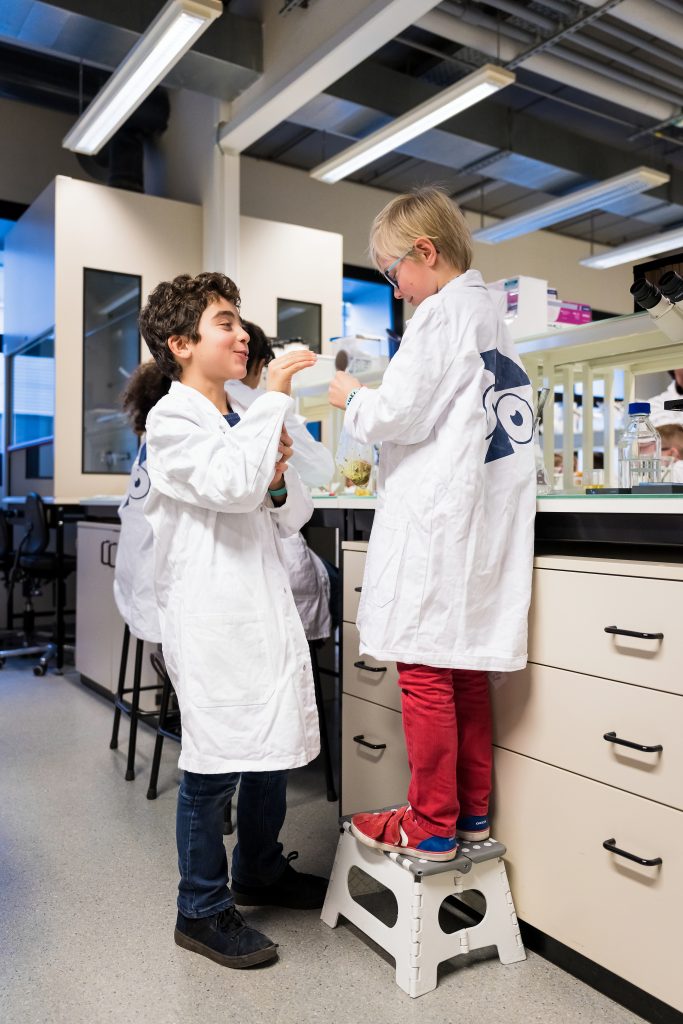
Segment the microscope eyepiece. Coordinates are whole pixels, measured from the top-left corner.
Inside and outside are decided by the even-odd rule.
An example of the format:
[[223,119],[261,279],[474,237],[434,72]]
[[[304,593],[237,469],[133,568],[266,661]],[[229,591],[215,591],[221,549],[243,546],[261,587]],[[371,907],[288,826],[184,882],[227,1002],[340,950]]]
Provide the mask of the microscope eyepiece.
[[683,279],[679,274],[674,271],[668,271],[659,279],[659,287],[662,294],[672,302],[680,302],[683,298]]
[[662,298],[659,288],[645,279],[637,280],[631,287],[630,291],[638,305],[644,309],[649,310],[658,305]]

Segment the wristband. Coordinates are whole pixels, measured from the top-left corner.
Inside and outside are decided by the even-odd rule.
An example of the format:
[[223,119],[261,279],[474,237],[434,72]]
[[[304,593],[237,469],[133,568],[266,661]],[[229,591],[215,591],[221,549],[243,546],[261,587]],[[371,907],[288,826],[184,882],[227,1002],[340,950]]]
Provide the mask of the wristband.
[[284,486],[280,488],[273,490],[269,489],[268,492],[272,497],[279,497],[283,496],[287,494],[287,488],[288,487]]
[[352,400],[355,396],[360,390],[360,388],[354,388],[349,394],[347,398],[345,407],[347,408]]

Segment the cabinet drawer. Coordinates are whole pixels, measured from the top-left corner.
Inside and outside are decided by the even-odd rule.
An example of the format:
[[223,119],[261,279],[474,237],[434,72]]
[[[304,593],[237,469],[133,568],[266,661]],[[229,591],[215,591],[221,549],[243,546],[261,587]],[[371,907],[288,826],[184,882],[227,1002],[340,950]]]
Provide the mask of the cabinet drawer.
[[[683,912],[683,813],[505,750],[495,749],[494,835],[508,846],[506,861],[518,917],[674,1007],[683,1011],[683,988],[680,971],[675,969],[680,943],[680,923]],[[645,858],[662,857],[662,866],[644,867],[603,848],[603,840],[615,839],[617,847]]]
[[[683,597],[683,582],[630,576],[577,572],[536,568],[535,572],[529,626],[529,661],[636,684],[642,686],[683,694],[683,631],[680,627],[680,608]],[[613,635],[603,631],[612,626],[633,631],[663,634],[663,639],[645,639]]]
[[357,616],[358,606],[360,598],[360,588],[362,584],[366,557],[366,552],[353,551],[345,550],[343,556],[343,617],[344,621],[355,623]]
[[[679,739],[683,733],[683,697],[603,679],[530,664],[524,671],[502,676],[502,684],[493,686],[494,742],[503,747],[627,791],[683,810],[683,747]],[[663,751],[644,751],[604,740],[604,734],[613,732],[620,739],[648,746],[662,745]]]
[[[379,662],[367,655],[359,656],[359,633],[356,626],[348,622],[343,624],[343,688],[344,692],[401,712],[401,696],[398,684],[398,673],[395,662]],[[367,668],[358,667],[359,664],[366,664]]]
[[[406,803],[410,778],[400,713],[350,695],[344,695],[342,701],[342,752],[341,813],[346,814]],[[367,742],[375,744],[386,744],[385,749],[373,750],[353,740],[354,736],[362,735]]]

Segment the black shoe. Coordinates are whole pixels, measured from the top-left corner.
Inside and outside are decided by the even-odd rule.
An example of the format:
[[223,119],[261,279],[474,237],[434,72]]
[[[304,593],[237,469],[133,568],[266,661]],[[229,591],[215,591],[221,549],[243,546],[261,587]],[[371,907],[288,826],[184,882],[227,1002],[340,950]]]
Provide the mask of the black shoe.
[[294,909],[322,909],[329,880],[315,875],[295,872],[290,862],[298,857],[298,852],[294,851],[288,854],[285,869],[276,881],[266,886],[243,886],[234,881],[231,887],[236,903],[243,906],[276,906]]
[[241,969],[277,958],[277,945],[265,935],[247,925],[242,916],[234,907],[229,907],[210,917],[192,919],[178,913],[174,936],[176,944],[184,948],[202,955],[225,967]]

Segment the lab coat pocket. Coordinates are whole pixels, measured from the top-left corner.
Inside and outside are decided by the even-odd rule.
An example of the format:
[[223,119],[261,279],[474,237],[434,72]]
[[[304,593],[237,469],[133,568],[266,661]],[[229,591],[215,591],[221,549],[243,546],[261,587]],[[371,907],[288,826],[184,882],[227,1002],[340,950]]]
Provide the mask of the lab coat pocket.
[[188,699],[198,708],[255,706],[267,703],[274,691],[275,685],[264,622],[260,616],[218,613],[186,616],[183,628],[183,659]]
[[392,519],[382,514],[378,514],[375,519],[368,551],[365,574],[365,583],[369,600],[377,607],[383,607],[393,601],[396,593],[398,577],[403,557],[407,534],[408,523]]

